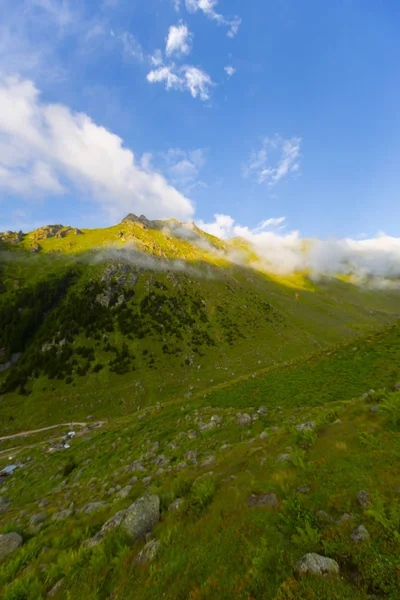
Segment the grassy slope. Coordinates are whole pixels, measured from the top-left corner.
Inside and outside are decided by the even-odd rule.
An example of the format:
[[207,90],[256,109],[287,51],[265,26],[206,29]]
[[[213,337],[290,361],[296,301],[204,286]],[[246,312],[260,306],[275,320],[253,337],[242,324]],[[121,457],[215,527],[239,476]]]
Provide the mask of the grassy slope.
[[[398,461],[400,457],[400,394],[376,393],[361,399],[360,395],[370,389],[389,388],[400,379],[400,327],[399,323],[358,341],[322,351],[309,358],[273,367],[253,378],[218,387],[188,400],[178,400],[118,419],[74,441],[70,451],[48,455],[38,446],[21,452],[19,459],[34,458],[10,480],[5,494],[13,501],[7,512],[0,516],[0,531],[21,530],[25,545],[0,565],[0,596],[6,600],[41,599],[58,580],[65,578],[56,598],[118,599],[169,600],[258,599],[295,600],[397,599],[400,570],[400,517]],[[144,542],[133,545],[119,532],[111,534],[94,550],[79,549],[80,542],[97,532],[106,519],[148,490],[161,496],[164,517],[152,533],[162,544],[155,562],[139,567],[133,561]],[[172,474],[156,475],[152,461],[144,459],[145,470],[125,500],[115,500],[107,491],[126,484],[134,474],[125,468],[146,453],[156,440],[161,444],[157,452],[171,457]],[[293,564],[307,552],[318,552],[338,561],[342,576],[339,580],[298,576]],[[108,505],[92,515],[75,514],[61,524],[50,520],[50,515],[74,502],[76,509],[93,500],[104,500]],[[246,507],[250,493],[275,492],[279,500],[278,510]],[[197,429],[196,416],[206,423],[214,413],[222,416],[222,425],[190,441],[186,432]],[[244,429],[236,424],[236,410],[252,413],[261,405],[268,406],[268,414]],[[189,466],[181,471],[175,469],[188,449],[196,451],[199,464],[210,454],[216,459],[209,467]],[[46,496],[48,519],[38,532],[29,527],[30,515],[41,512],[36,503]],[[351,540],[351,531],[361,523],[367,527],[371,540],[355,545]],[[365,512],[356,500],[361,488],[371,491],[371,508]],[[299,434],[293,424],[308,421],[316,422],[314,434]],[[176,496],[186,500],[181,513],[167,513],[166,508]],[[78,466],[65,478],[62,471],[72,454]],[[324,524],[316,512],[325,509],[335,520]],[[277,456],[285,452],[292,454],[290,463],[276,463]],[[338,524],[334,521],[345,513],[350,513],[354,519]],[[140,480],[146,475],[153,476],[148,489]],[[296,493],[297,486],[310,486],[309,493]],[[193,483],[200,474],[212,471],[202,482]],[[257,439],[264,429],[270,436],[264,441]],[[370,406],[380,404],[380,411],[371,413]]]
[[[149,332],[144,339],[128,339],[116,328],[109,336],[109,341],[119,347],[124,340],[135,357],[135,370],[121,375],[110,373],[108,367],[95,374],[92,369],[83,377],[75,376],[72,384],[42,376],[30,382],[31,396],[22,396],[15,392],[5,394],[0,404],[1,430],[2,434],[53,424],[67,419],[80,420],[94,412],[98,418],[119,416],[140,406],[150,405],[160,399],[167,401],[188,393],[197,394],[216,384],[225,382],[266,367],[313,353],[316,349],[350,339],[391,322],[398,312],[398,293],[366,290],[336,279],[314,283],[305,276],[299,275],[285,279],[270,276],[245,267],[232,266],[220,254],[210,253],[210,246],[204,246],[204,241],[223,250],[227,244],[206,234],[198,233],[202,245],[166,234],[162,231],[144,229],[139,223],[124,223],[106,230],[84,230],[83,235],[68,234],[63,238],[40,239],[41,252],[34,255],[24,253],[36,239],[37,233],[28,234],[18,245],[9,248],[9,255],[14,259],[4,262],[3,279],[11,299],[16,290],[43,281],[80,260],[83,269],[82,282],[97,277],[105,266],[97,263],[99,255],[94,249],[116,247],[132,242],[147,255],[159,258],[179,259],[185,266],[185,273],[139,271],[135,289],[136,295],[129,305],[129,310],[138,312],[139,302],[160,283],[167,286],[166,298],[188,299],[190,315],[195,300],[203,299],[207,324],[197,323],[201,329],[209,331],[216,345],[212,347],[202,346],[202,356],[194,354],[191,339],[193,329],[182,328],[183,339],[177,343],[183,350],[178,356],[163,352],[164,336]],[[98,341],[80,335],[75,342],[94,349],[97,361],[106,365],[112,357]],[[261,303],[267,301],[280,318],[271,320],[263,312]],[[154,354],[156,371],[149,367],[143,351]],[[227,340],[236,326],[243,337],[234,333],[232,344]],[[174,346],[174,342],[167,336],[164,341]],[[188,356],[194,364],[185,364]],[[220,314],[216,309],[217,305],[223,307]],[[101,261],[107,256],[100,254]]]

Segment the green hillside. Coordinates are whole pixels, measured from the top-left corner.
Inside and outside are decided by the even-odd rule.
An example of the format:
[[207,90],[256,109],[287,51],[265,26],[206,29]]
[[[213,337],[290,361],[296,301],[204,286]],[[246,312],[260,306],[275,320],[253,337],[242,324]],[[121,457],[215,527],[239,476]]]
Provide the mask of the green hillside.
[[[253,249],[242,240],[222,241],[190,226],[129,215],[120,225],[103,230],[81,230],[54,224],[28,234],[7,232],[0,236],[0,595],[3,600],[103,600],[250,600],[398,600],[400,579],[400,317],[398,291],[362,287],[342,278],[311,277],[301,272],[284,278],[259,270]],[[4,467],[17,465],[11,476]]]
[[[103,230],[81,230],[59,225],[45,227],[28,234],[8,233],[1,235],[0,367],[15,362],[0,374],[0,413],[6,434],[28,427],[39,427],[66,420],[81,420],[94,411],[101,418],[116,416],[159,401],[192,396],[216,384],[231,381],[269,366],[310,354],[319,349],[351,339],[392,322],[398,316],[399,292],[365,289],[336,278],[313,280],[302,274],[281,278],[251,268],[252,252],[241,243],[242,253],[238,256],[238,240],[226,243],[193,227],[189,228],[173,220],[164,222],[129,215],[120,225]],[[232,247],[236,253],[232,264]]]

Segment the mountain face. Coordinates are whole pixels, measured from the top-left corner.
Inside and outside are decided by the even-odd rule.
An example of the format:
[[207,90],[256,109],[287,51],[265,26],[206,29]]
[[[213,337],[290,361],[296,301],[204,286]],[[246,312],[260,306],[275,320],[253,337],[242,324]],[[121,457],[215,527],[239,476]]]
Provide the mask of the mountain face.
[[64,405],[56,408],[65,417],[84,415],[92,404],[91,398],[96,395],[117,414],[141,405],[154,403],[161,393],[167,398],[182,394],[188,397],[201,390],[273,364],[286,361],[356,336],[366,328],[380,327],[394,319],[398,310],[398,297],[396,292],[367,291],[334,278],[316,283],[301,275],[283,280],[246,265],[246,251],[251,258],[251,250],[241,246],[243,261],[231,262],[232,248],[237,252],[239,241],[225,242],[205,233],[192,224],[188,226],[174,220],[153,221],[130,214],[117,226],[102,230],[82,230],[57,224],[44,227],[27,234],[8,232],[1,235],[0,322],[0,391],[5,401],[1,408],[11,417],[12,407],[24,398],[24,406],[35,405],[40,398],[41,420],[54,413],[54,396],[68,398]]

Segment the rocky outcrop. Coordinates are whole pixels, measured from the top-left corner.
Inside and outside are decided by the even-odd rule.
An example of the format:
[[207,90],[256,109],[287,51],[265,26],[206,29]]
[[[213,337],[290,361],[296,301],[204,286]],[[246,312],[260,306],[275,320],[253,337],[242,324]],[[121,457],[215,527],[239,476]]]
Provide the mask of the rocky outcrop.
[[296,568],[299,573],[306,574],[322,575],[325,576],[330,575],[337,576],[339,573],[339,564],[334,560],[315,553],[308,553],[301,558],[296,564]]
[[0,535],[0,559],[6,556],[22,545],[22,537],[16,532]]
[[160,498],[156,495],[147,495],[139,499],[126,509],[122,510],[117,513],[103,525],[100,531],[92,538],[85,541],[82,545],[89,548],[93,547],[100,543],[107,532],[121,527],[134,542],[149,533],[160,518]]

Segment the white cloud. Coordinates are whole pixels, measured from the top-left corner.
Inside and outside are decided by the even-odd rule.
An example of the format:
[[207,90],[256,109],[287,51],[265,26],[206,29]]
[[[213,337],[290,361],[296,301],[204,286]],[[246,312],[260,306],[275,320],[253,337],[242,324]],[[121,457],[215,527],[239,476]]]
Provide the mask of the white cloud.
[[[255,268],[260,268],[273,273],[285,275],[308,271],[317,278],[323,275],[349,275],[359,282],[381,287],[399,286],[399,282],[394,279],[400,277],[400,238],[393,237],[380,233],[373,238],[360,240],[348,238],[328,241],[312,240],[303,240],[298,231],[280,232],[285,217],[267,219],[253,229],[237,224],[229,215],[215,214],[213,222],[196,221],[197,226],[207,232],[223,239],[239,237],[245,239],[258,257],[258,261],[254,261],[250,264]],[[233,251],[227,254],[232,262],[247,263],[246,254]],[[268,227],[279,228],[272,231],[264,231]]]
[[219,25],[223,25],[229,28],[227,35],[232,38],[236,35],[241,24],[241,19],[236,16],[230,19],[225,18],[224,16],[218,13],[215,9],[218,3],[218,0],[185,0],[186,9],[190,13],[201,11],[210,19],[216,21]]
[[173,5],[176,12],[179,12],[181,7],[181,0],[172,0]]
[[193,36],[186,25],[182,21],[176,26],[171,26],[169,30],[168,35],[166,39],[166,55],[169,57],[173,55],[182,56],[190,54],[192,47],[192,42]]
[[236,72],[236,69],[232,66],[229,65],[224,67],[224,71],[225,71],[228,77],[232,77]]
[[203,181],[199,180],[199,174],[206,162],[206,150],[201,148],[189,152],[176,148],[170,150],[162,156],[164,164],[163,170],[171,184],[189,194],[193,192],[196,188],[208,186]]
[[192,203],[166,181],[164,177],[149,166],[146,170],[136,161],[134,153],[124,146],[121,138],[104,128],[97,125],[84,113],[74,113],[66,106],[59,104],[47,104],[40,101],[39,92],[32,81],[11,77],[0,77],[0,185],[3,189],[30,195],[35,194],[61,193],[67,190],[79,189],[99,204],[114,219],[120,218],[127,212],[145,213],[149,218],[167,218],[174,216],[179,219],[187,219],[195,212]]
[[[299,171],[301,156],[300,152],[301,138],[295,137],[286,140],[277,135],[272,138],[265,137],[262,141],[261,148],[251,154],[249,162],[245,165],[243,173],[247,177],[254,177],[260,184],[265,182],[271,187],[290,174]],[[275,159],[272,164],[271,159]]]
[[202,101],[208,100],[210,96],[210,88],[214,85],[209,75],[196,67],[189,65],[185,65],[178,67],[173,63],[167,66],[162,66],[149,72],[146,79],[151,83],[164,83],[167,90],[189,91],[193,98],[199,97]]

